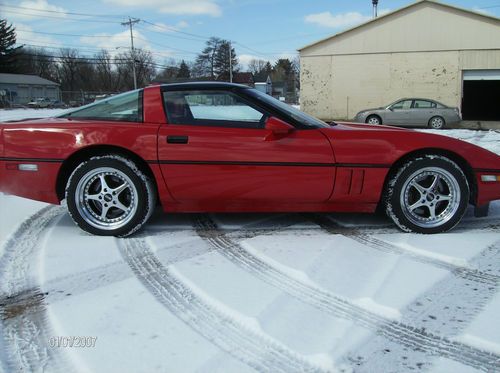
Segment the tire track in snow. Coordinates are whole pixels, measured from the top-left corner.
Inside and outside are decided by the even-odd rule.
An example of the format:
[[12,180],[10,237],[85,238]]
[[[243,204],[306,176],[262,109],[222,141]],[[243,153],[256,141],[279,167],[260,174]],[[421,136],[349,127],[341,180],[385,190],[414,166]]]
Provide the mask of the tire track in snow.
[[196,332],[229,354],[259,371],[274,372],[309,372],[322,371],[319,367],[313,365],[304,358],[268,336],[255,332],[207,304],[176,277],[157,259],[144,239],[129,238],[119,240],[118,244],[123,257],[137,277],[158,301]]
[[360,229],[351,229],[347,231],[331,220],[323,216],[316,215],[311,219],[323,229],[331,234],[341,234],[364,245],[382,252],[394,254],[398,255],[402,255],[414,261],[449,271],[454,275],[471,281],[488,284],[495,287],[500,281],[500,276],[483,272],[477,269],[458,265],[432,257],[410,251],[393,244],[383,241],[365,233]]
[[[104,287],[127,279],[134,275],[127,263],[121,261],[117,261],[80,272],[54,278],[49,280],[43,284],[43,290],[45,293],[45,301],[51,304],[65,299],[69,296],[73,296],[78,295]],[[186,248],[190,241],[170,246],[163,246],[158,249],[157,254],[161,259],[163,263],[171,264],[190,259],[197,256],[205,254],[213,250],[209,245],[205,248],[193,247]],[[265,229],[257,230],[252,229],[253,226],[260,226],[262,223],[250,223],[244,227],[231,229],[230,232],[236,235],[248,238],[266,233],[270,234],[293,224],[299,220],[293,218],[289,219],[280,216],[265,219],[265,223],[272,222],[273,226]],[[142,232],[135,235],[135,237],[148,238],[155,237],[162,238],[167,234],[158,232],[148,232],[147,229]],[[37,288],[25,289],[35,294],[41,291]],[[178,229],[181,231],[189,231],[184,227]]]
[[[402,313],[402,321],[421,326],[420,327],[432,333],[436,332],[451,340],[457,337],[475,318],[495,295],[499,289],[499,285],[494,286],[484,283],[474,283],[464,278],[448,276],[414,300]],[[410,368],[428,368],[432,363],[422,352],[409,354],[404,347],[389,343],[377,337],[373,337],[357,350],[354,356],[348,356],[347,359],[356,363],[358,372],[370,372],[380,370],[385,370],[387,366],[396,371],[406,371]],[[492,271],[500,276],[500,240],[489,246],[475,257],[471,261],[482,267],[488,267]],[[479,364],[475,368],[490,372],[500,371],[500,356],[492,355],[491,363],[486,365]]]
[[0,282],[1,286],[0,307],[0,313],[2,320],[2,329],[4,344],[7,354],[9,371],[16,372],[67,372],[71,371],[65,357],[59,350],[49,347],[49,339],[53,336],[47,314],[45,302],[45,294],[41,292],[36,279],[32,274],[32,269],[37,261],[37,250],[47,229],[56,222],[64,210],[59,207],[49,206],[41,210],[23,222],[5,244],[5,252],[0,261]]
[[399,344],[415,350],[425,351],[428,355],[445,357],[478,369],[494,371],[498,366],[496,362],[500,356],[473,347],[444,337],[437,334],[427,332],[424,328],[420,328],[385,318],[350,302],[318,286],[304,282],[285,273],[276,268],[271,264],[251,254],[235,242],[231,241],[220,231],[212,220],[205,215],[200,215],[196,223],[198,234],[209,242],[221,254],[237,265],[269,284],[287,293],[300,301],[308,304],[330,315],[350,320],[361,326],[374,331],[381,336]]

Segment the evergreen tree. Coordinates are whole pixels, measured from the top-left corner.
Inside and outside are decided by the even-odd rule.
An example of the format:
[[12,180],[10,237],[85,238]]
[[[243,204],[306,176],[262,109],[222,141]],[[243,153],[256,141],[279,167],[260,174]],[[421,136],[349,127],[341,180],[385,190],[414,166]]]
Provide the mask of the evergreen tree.
[[5,73],[16,72],[16,62],[17,52],[20,47],[13,47],[16,43],[16,36],[15,29],[12,24],[8,25],[6,19],[0,19],[0,72]]
[[177,78],[187,79],[191,77],[191,74],[189,66],[188,66],[184,60],[182,60],[181,64],[180,64],[178,73],[177,74]]
[[217,50],[215,55],[214,68],[214,72],[217,80],[229,81],[230,77],[230,73],[231,67],[233,73],[237,71],[238,61],[235,50],[232,46],[230,42],[226,40],[222,40]]
[[211,37],[206,43],[206,45],[202,52],[198,55],[196,60],[195,65],[196,74],[201,77],[209,77],[213,79],[217,78],[216,77],[215,68],[215,61],[217,52],[222,41],[220,38],[215,37]]

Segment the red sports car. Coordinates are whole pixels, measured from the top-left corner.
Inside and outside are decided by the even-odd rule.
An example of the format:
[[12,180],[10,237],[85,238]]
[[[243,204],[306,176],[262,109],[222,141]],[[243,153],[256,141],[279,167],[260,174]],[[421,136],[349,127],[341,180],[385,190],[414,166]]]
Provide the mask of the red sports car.
[[500,198],[500,156],[479,147],[450,138],[391,127],[335,123],[329,125],[251,88],[227,83],[187,83],[149,87],[122,94],[79,108],[55,118],[6,123],[0,126],[0,190],[11,194],[56,204],[66,199],[69,212],[76,224],[86,231],[98,235],[127,236],[138,230],[148,219],[158,201],[166,212],[374,212],[380,205],[402,230],[424,233],[436,233],[451,229],[460,221],[469,203],[475,205],[478,213],[487,213],[488,202]]

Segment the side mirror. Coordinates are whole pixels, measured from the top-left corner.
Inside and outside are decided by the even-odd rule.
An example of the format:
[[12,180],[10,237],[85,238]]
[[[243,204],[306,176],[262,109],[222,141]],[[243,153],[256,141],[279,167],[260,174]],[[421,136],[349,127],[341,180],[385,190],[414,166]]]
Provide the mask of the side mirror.
[[388,108],[388,110],[393,111],[394,111],[394,108],[392,106]]
[[265,125],[265,129],[270,131],[275,135],[284,136],[294,131],[294,127],[278,118],[274,117],[269,117],[266,122]]

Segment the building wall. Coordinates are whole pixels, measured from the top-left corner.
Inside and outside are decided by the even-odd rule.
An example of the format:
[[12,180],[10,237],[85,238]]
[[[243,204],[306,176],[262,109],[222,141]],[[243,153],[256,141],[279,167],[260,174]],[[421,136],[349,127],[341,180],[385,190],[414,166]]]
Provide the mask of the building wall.
[[423,97],[437,100],[451,106],[461,107],[462,91],[462,71],[476,69],[500,69],[500,22],[477,15],[453,9],[437,4],[424,2],[335,37],[300,50],[301,70],[301,109],[324,120],[343,119],[352,119],[359,110],[384,106],[402,97]]
[[450,105],[456,105],[460,102],[461,82],[461,77],[458,64],[458,52],[436,52],[432,53],[399,53],[302,58],[301,104],[304,111],[326,120],[353,118],[359,110],[384,106],[400,98],[414,96],[432,98]]
[[435,52],[394,53],[321,57],[307,57],[301,59],[301,108],[306,112],[325,120],[342,119],[352,119],[360,110],[384,106],[400,98],[409,97],[421,97],[434,99],[452,107],[460,107],[462,96],[462,71],[467,70],[500,68],[500,50],[495,51],[459,51]]
[[[12,97],[12,103],[19,104],[25,104],[37,98],[48,98],[52,100],[60,100],[60,90],[58,86],[31,85],[22,84],[24,85],[0,83],[0,90],[7,90],[13,92]],[[10,102],[10,95],[7,93],[6,97]]]
[[362,26],[301,49],[301,56],[324,55],[332,55],[368,53],[403,52],[422,51],[496,49],[500,48],[500,21],[430,2],[423,2],[373,21]]

